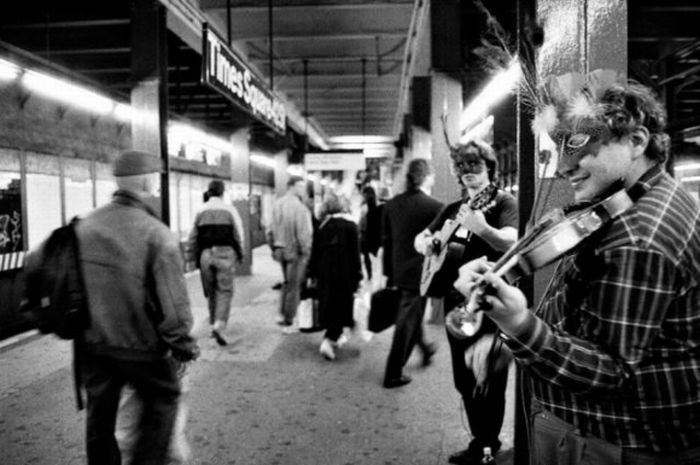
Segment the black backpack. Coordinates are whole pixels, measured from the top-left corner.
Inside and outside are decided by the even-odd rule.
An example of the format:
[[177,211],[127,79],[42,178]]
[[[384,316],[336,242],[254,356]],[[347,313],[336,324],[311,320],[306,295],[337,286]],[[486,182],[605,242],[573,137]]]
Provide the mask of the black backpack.
[[26,313],[35,323],[41,333],[54,333],[60,338],[69,340],[80,339],[84,330],[89,326],[89,317],[86,294],[80,264],[79,246],[74,227],[78,221],[75,217],[69,224],[54,230],[46,241],[40,245],[38,249],[27,254],[24,265],[24,291],[21,303],[21,311]]

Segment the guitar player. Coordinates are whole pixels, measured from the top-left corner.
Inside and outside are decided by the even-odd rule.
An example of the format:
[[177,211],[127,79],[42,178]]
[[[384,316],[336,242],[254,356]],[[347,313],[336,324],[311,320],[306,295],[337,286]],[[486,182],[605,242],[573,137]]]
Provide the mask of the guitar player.
[[[465,198],[447,205],[425,230],[416,236],[414,244],[417,251],[425,255],[433,252],[432,247],[433,239],[448,221],[458,221],[461,225],[448,241],[461,247],[456,248],[461,254],[457,262],[462,264],[479,257],[486,256],[489,261],[494,261],[517,240],[518,211],[515,198],[494,185],[498,163],[494,151],[488,144],[478,141],[471,141],[450,149],[453,171],[466,194]],[[504,368],[497,370],[487,368],[486,359],[491,351],[496,326],[488,318],[484,318],[476,333],[469,337],[457,337],[447,330],[447,336],[450,347],[455,387],[462,397],[473,438],[467,448],[451,455],[448,462],[455,464],[480,464],[484,447],[490,447],[494,454],[499,450],[501,443],[498,438],[502,424],[505,406],[505,392],[508,370]],[[442,295],[430,295],[444,297],[445,313],[464,303],[464,297],[451,286],[457,276],[457,268],[442,273],[437,287]],[[489,378],[482,381],[487,372]]]

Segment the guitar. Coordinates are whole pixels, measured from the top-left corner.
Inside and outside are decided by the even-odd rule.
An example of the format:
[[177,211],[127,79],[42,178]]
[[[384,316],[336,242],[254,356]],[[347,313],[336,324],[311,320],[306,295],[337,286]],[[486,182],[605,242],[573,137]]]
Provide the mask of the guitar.
[[[456,278],[458,268],[463,264],[462,259],[466,245],[451,240],[462,225],[457,221],[447,219],[438,233],[434,235],[423,262],[420,286],[420,292],[421,296],[443,297]],[[466,205],[469,209],[481,211],[485,213],[496,205],[495,199],[499,189],[494,185],[490,184],[470,199]],[[467,231],[467,243],[471,238],[471,232]]]

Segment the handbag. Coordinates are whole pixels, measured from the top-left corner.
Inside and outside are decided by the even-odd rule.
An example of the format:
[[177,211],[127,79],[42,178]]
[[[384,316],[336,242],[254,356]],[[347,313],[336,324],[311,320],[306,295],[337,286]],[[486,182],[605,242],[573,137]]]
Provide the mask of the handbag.
[[375,333],[381,332],[394,324],[397,317],[401,294],[399,288],[389,288],[379,289],[371,295],[370,304],[370,308],[368,320],[368,330]]
[[297,311],[298,327],[301,332],[307,332],[307,333],[319,331],[323,329],[320,325],[319,318],[318,299],[308,298],[307,299],[301,300]]

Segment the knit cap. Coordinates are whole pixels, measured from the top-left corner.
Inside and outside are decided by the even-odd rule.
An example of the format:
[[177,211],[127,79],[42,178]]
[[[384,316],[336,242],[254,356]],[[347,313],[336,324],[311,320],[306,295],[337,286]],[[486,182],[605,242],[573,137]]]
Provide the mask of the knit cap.
[[113,174],[115,177],[139,175],[146,174],[161,172],[161,160],[157,157],[147,152],[136,150],[128,150],[119,155],[114,162],[113,167]]

